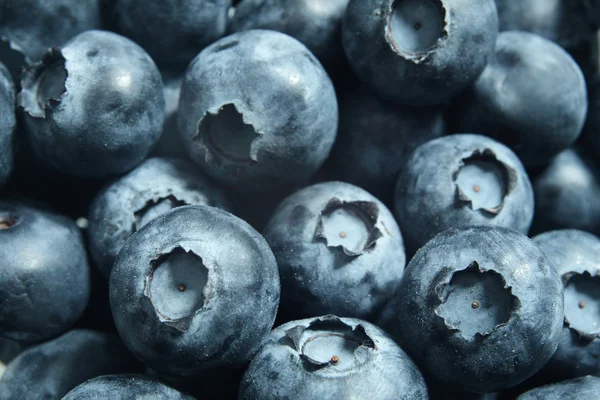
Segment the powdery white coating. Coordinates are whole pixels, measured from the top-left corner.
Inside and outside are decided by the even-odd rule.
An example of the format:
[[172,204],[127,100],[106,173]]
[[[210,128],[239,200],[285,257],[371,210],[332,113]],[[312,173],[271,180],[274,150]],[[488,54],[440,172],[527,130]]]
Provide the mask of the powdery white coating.
[[[335,139],[338,123],[338,110],[334,87],[322,66],[304,45],[292,38],[279,32],[260,30],[252,30],[234,34],[215,42],[200,53],[191,63],[182,84],[178,120],[183,142],[193,161],[199,165],[205,173],[220,182],[241,190],[258,192],[308,179],[322,164],[328,155]],[[207,136],[220,135],[219,131],[208,135],[203,124],[208,113],[217,117],[223,106],[234,107],[243,123],[252,127],[257,136],[250,145],[249,153],[242,162],[226,157],[207,140]]]
[[187,161],[164,158],[149,158],[132,171],[114,181],[98,193],[90,208],[89,225],[90,248],[93,257],[103,274],[108,277],[115,259],[125,242],[148,218],[142,214],[150,212],[157,207],[156,203],[160,201],[168,201],[172,203],[163,208],[167,212],[173,206],[188,205],[207,205],[229,210],[229,204],[220,190],[205,178],[195,165]]
[[343,22],[342,36],[345,52],[354,70],[361,80],[375,90],[381,97],[406,105],[432,105],[441,104],[465,89],[478,78],[492,54],[497,35],[498,20],[494,0],[434,0],[433,3],[440,8],[445,24],[440,38],[428,51],[417,54],[402,51],[394,39],[394,12],[398,10],[399,0],[350,0]]
[[[87,177],[104,177],[125,172],[139,164],[148,154],[160,137],[165,115],[162,79],[158,70],[151,58],[142,48],[127,38],[105,31],[86,31],[67,42],[58,50],[51,50],[44,56],[43,61],[28,68],[22,78],[22,89],[17,98],[18,105],[23,109],[25,129],[35,154],[46,163],[66,174]],[[37,86],[43,72],[56,63],[64,63],[67,77],[64,83],[64,94],[52,100],[38,99]]]
[[[194,376],[205,370],[220,368],[236,368],[248,361],[272,328],[279,303],[280,287],[275,257],[261,235],[243,221],[224,211],[209,206],[182,206],[156,218],[132,235],[120,252],[112,271],[110,281],[110,304],[119,334],[130,350],[149,367],[161,372],[178,376]],[[181,249],[199,256],[208,271],[208,280],[204,289],[205,304],[190,316],[175,320],[165,320],[155,310],[148,292],[149,278],[161,258]]]
[[5,65],[0,62],[0,187],[6,183],[12,172],[14,161],[13,137],[16,126],[15,105],[15,90],[12,78]]
[[123,374],[121,375],[106,375],[93,378],[81,384],[69,392],[62,400],[129,400],[133,399],[138,400],[193,400],[193,397],[184,394],[170,387],[158,380],[141,374]]
[[[491,225],[511,228],[527,234],[533,218],[534,204],[533,190],[525,169],[515,154],[507,147],[489,138],[480,135],[458,134],[444,137],[430,141],[418,147],[409,159],[398,177],[395,195],[395,212],[406,242],[408,253],[414,252],[437,234],[449,228],[467,225]],[[491,212],[473,206],[468,191],[462,199],[458,191],[456,179],[464,162],[474,156],[480,157],[507,171],[507,182],[509,186],[499,211]]]
[[[241,383],[239,399],[317,399],[327,400],[346,399],[403,400],[428,400],[427,390],[424,380],[416,366],[397,344],[376,326],[361,320],[349,318],[339,318],[329,315],[325,316],[289,322],[274,329],[250,364]],[[363,332],[364,341],[353,346],[355,360],[349,360],[350,365],[342,365],[343,360],[321,364],[305,360],[306,352],[297,346],[292,339],[294,331],[299,333],[313,329],[317,335],[320,330],[347,336],[355,332]],[[300,347],[304,344],[306,338],[300,335]]]
[[467,132],[476,132],[490,136],[512,147],[527,167],[542,166],[554,156],[574,143],[581,133],[586,117],[588,105],[586,83],[581,69],[569,54],[558,45],[537,35],[526,32],[512,31],[501,33],[498,38],[493,56],[483,72],[462,101],[459,112],[463,119],[461,129]]
[[[368,319],[373,319],[393,294],[401,278],[406,263],[402,235],[391,213],[384,204],[367,192],[353,185],[341,182],[325,182],[302,189],[285,199],[276,210],[263,232],[277,259],[282,285],[282,313],[288,313],[291,318],[332,313]],[[363,248],[358,249],[345,243],[356,244],[352,233],[362,235]],[[331,212],[324,212],[332,200],[347,204]],[[372,207],[377,210],[373,226],[364,219]],[[323,234],[316,233],[320,220],[323,224]],[[329,227],[328,222],[336,223],[335,227]],[[341,211],[333,221],[330,217]],[[358,206],[356,202],[366,203]]]
[[[600,239],[596,236],[586,232],[575,230],[557,230],[538,235],[533,238],[534,243],[548,256],[557,269],[565,285],[572,276],[583,276],[586,272],[588,277],[600,277],[600,261],[597,256],[600,252]],[[565,322],[559,346],[552,358],[542,372],[559,380],[588,375],[600,375],[600,334],[583,336]],[[565,304],[565,315],[567,312],[567,304]]]
[[590,400],[598,397],[598,393],[600,393],[600,377],[589,376],[579,378],[565,381],[545,386],[531,390],[517,397],[517,400],[561,400],[565,399],[576,400]]
[[[527,379],[545,365],[557,348],[562,330],[564,313],[562,284],[558,273],[546,255],[525,235],[506,228],[486,226],[471,226],[450,229],[438,235],[417,252],[407,267],[400,285],[391,304],[391,312],[380,322],[387,331],[394,335],[424,371],[445,383],[471,392],[497,392],[513,386]],[[443,301],[443,290],[456,272],[464,270],[475,261],[480,269],[498,273],[516,298],[507,323],[498,325],[490,332],[465,339],[457,329],[451,329],[439,315],[439,308]]]
[[54,337],[69,329],[82,314],[87,304],[91,289],[90,274],[83,238],[78,227],[70,219],[31,205],[10,201],[1,201],[0,206],[0,217],[3,227],[0,231],[0,257],[2,264],[0,271],[0,336],[23,343],[32,343],[44,341]]

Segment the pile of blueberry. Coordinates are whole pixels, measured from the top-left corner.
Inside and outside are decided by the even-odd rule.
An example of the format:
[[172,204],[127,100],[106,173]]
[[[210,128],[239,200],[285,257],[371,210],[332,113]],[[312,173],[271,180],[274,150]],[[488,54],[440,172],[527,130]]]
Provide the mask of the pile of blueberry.
[[445,399],[600,400],[600,81],[600,0],[0,0],[0,400],[242,399],[247,400],[398,400]]

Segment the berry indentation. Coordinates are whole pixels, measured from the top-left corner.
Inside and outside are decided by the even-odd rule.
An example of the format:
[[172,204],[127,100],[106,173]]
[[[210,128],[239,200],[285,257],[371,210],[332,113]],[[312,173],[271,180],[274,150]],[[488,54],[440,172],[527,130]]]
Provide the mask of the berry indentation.
[[432,50],[445,35],[445,10],[440,0],[396,0],[392,6],[388,21],[387,32],[387,39],[395,50],[407,58],[413,58],[417,56],[423,56]]
[[484,335],[491,333],[497,326],[507,323],[513,310],[517,303],[517,298],[512,295],[511,287],[506,287],[504,280],[500,274],[494,271],[486,271],[479,268],[478,264],[474,262],[468,268],[454,273],[449,283],[444,286],[441,291],[441,303],[435,311],[437,315],[443,318],[448,328],[458,331],[465,338],[469,339],[477,334]]
[[207,148],[207,157],[213,157],[220,161],[224,161],[237,164],[253,164],[257,162],[257,152],[253,147],[255,140],[261,136],[254,128],[251,124],[246,122],[243,115],[238,110],[234,104],[225,104],[215,113],[208,112],[201,121],[198,128],[198,134],[195,139]]
[[565,307],[565,319],[569,326],[583,334],[594,336],[600,335],[600,276],[592,276],[588,271],[581,274],[574,274],[566,283],[564,293]]
[[156,260],[154,269],[147,281],[146,294],[151,300],[157,314],[162,321],[173,321],[192,316],[203,307],[205,300],[205,290],[208,280],[208,271],[201,258],[192,252],[187,252],[180,248],[175,248],[174,250]]
[[291,339],[300,357],[304,362],[305,368],[311,371],[330,369],[330,371],[335,373],[352,371],[359,365],[366,362],[369,352],[377,348],[362,326],[358,325],[354,328],[346,324],[337,317],[330,315],[312,321],[308,327],[298,326],[285,332],[287,337]]
[[336,198],[332,198],[325,207],[320,214],[315,235],[317,239],[325,240],[327,247],[341,249],[347,256],[357,256],[362,254],[374,246],[379,238],[383,236],[380,230],[376,226],[378,221],[379,209],[376,203],[363,201],[344,202]]
[[135,220],[133,230],[134,232],[140,229],[149,222],[155,218],[177,207],[188,205],[186,202],[178,199],[173,195],[170,195],[147,201],[144,207],[134,212],[134,216]]
[[454,177],[454,181],[457,189],[457,193],[459,201],[470,203],[472,210],[482,210],[494,215],[499,213],[503,209],[505,199],[515,184],[516,178],[516,173],[506,165],[498,160],[492,151],[486,149],[482,152],[478,151],[474,152],[470,157],[461,160],[460,166]]

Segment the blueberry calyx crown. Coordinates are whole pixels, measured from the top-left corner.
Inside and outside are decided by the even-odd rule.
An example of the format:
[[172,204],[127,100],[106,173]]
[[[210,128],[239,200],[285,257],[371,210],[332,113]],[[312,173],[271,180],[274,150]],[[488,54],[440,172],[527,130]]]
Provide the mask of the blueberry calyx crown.
[[585,271],[583,273],[571,272],[565,274],[561,277],[563,281],[565,305],[564,303],[565,313],[564,326],[576,332],[583,343],[589,343],[600,338],[600,270],[597,270],[595,274]]
[[[405,59],[419,64],[425,61],[448,36],[448,26],[447,13],[442,0],[391,0],[383,16],[386,20],[385,27],[385,39],[393,51]],[[381,16],[379,9],[376,15]]]
[[209,271],[201,257],[190,250],[186,250],[179,245],[170,251],[162,254],[152,261],[150,271],[145,281],[144,295],[148,298],[160,322],[164,323],[182,332],[188,331],[194,316],[204,308],[209,298],[211,283],[209,277]]
[[248,120],[237,105],[233,103],[222,104],[216,111],[209,110],[199,122],[197,133],[193,140],[201,147],[205,147],[205,162],[214,163],[221,166],[231,164],[239,166],[252,165],[258,163],[258,150],[254,145],[257,139],[262,136]]
[[175,208],[186,205],[190,205],[186,201],[180,200],[173,194],[168,194],[170,195],[154,198],[146,201],[145,205],[141,208],[134,212],[134,219],[135,221],[132,228],[132,233],[140,229],[155,217]]
[[365,201],[356,201],[346,202],[334,197],[327,204],[321,212],[319,216],[315,233],[315,238],[325,241],[328,247],[335,249],[340,249],[347,256],[352,257],[356,257],[361,255],[376,245],[377,240],[383,236],[382,232],[376,226],[379,214],[379,209],[376,203]]
[[48,112],[50,112],[59,105],[63,96],[67,93],[66,84],[68,77],[68,72],[66,66],[66,60],[59,48],[50,48],[43,56],[41,61],[30,66],[23,71],[23,77],[21,82],[22,88],[21,92],[17,96],[17,105],[32,117],[37,118],[46,118]]
[[456,188],[457,202],[466,203],[475,211],[481,211],[491,216],[495,216],[501,212],[507,198],[517,185],[517,172],[499,159],[491,149],[477,149],[469,156],[460,160],[457,170],[453,173],[453,178]]
[[368,361],[371,351],[376,351],[377,347],[374,342],[367,334],[364,327],[359,324],[353,327],[345,323],[335,315],[327,315],[310,321],[309,326],[300,325],[285,331],[287,338],[291,339],[292,345],[302,361],[305,369],[312,372],[319,371],[332,367],[337,372],[345,372]]
[[436,293],[440,303],[434,311],[436,315],[442,319],[445,327],[451,331],[459,333],[465,339],[488,336],[501,327],[507,325],[514,312],[520,305],[520,301],[512,292],[512,287],[508,285],[500,273],[493,270],[485,270],[474,260],[468,267],[462,270],[455,271],[447,280],[436,287]]

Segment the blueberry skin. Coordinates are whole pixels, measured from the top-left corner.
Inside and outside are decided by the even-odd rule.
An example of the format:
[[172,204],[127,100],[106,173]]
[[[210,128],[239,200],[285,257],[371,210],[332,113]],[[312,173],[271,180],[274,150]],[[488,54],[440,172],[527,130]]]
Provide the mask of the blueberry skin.
[[576,229],[588,231],[596,234],[600,233],[600,205],[597,200],[600,196],[600,173],[595,165],[580,149],[570,148],[558,154],[547,167],[533,182],[536,205],[535,216],[532,231],[539,232],[560,229]]
[[[395,213],[406,243],[408,254],[412,254],[437,234],[449,228],[468,225],[491,225],[511,228],[527,234],[533,218],[534,204],[533,190],[525,169],[515,154],[505,146],[489,138],[480,135],[464,134],[447,136],[427,142],[416,149],[407,162],[397,179],[395,193]],[[479,153],[496,164],[501,169],[505,169],[505,194],[501,206],[491,210],[477,207],[468,198],[474,193],[464,192],[466,198],[461,195],[457,182],[457,176],[466,160]],[[483,184],[480,189],[485,190]]]
[[59,49],[53,49],[46,53],[42,61],[26,70],[22,80],[22,89],[17,98],[18,105],[23,109],[24,124],[31,145],[37,157],[64,174],[99,178],[122,173],[138,165],[147,155],[160,136],[165,114],[162,79],[153,61],[143,49],[127,38],[106,31],[87,31],[73,38]]
[[228,11],[232,4],[232,0],[172,0],[167,2],[160,0],[116,0],[114,5],[116,18],[115,22],[120,33],[132,39],[146,50],[161,68],[182,73],[193,58],[204,48],[218,39],[225,34]]
[[600,392],[600,378],[590,376],[586,376],[545,386],[531,390],[517,397],[517,400],[560,400],[564,399],[577,400],[588,400],[596,398]]
[[20,202],[4,200],[0,202],[0,258],[3,266],[0,270],[0,337],[24,343],[40,342],[56,336],[69,329],[81,315],[90,295],[90,274],[83,241],[79,228],[68,218]]
[[[474,226],[449,229],[437,236],[420,249],[408,265],[392,304],[393,315],[382,323],[384,328],[395,336],[426,374],[430,374],[443,382],[470,392],[496,392],[515,385],[533,375],[548,361],[556,349],[562,332],[563,318],[563,292],[560,277],[550,261],[531,240],[516,231],[499,227]],[[477,266],[477,272],[492,271],[499,275],[504,285],[504,294],[510,293],[510,307],[507,321],[496,325],[491,330],[479,331],[469,338],[465,337],[456,323],[449,322],[441,316],[451,312],[458,313],[462,324],[471,323],[468,310],[442,310],[441,305],[448,305],[445,290],[456,273]]]
[[160,400],[193,400],[193,397],[184,394],[168,386],[156,379],[140,374],[124,374],[122,375],[106,375],[94,378],[81,384],[69,392],[62,400],[125,400],[146,398]]
[[361,80],[375,90],[379,96],[389,100],[411,106],[434,105],[441,104],[465,89],[480,75],[492,54],[497,35],[498,18],[494,0],[485,0],[474,2],[467,0],[435,0],[435,5],[440,4],[444,11],[444,29],[441,38],[430,49],[420,54],[408,53],[400,49],[394,38],[391,23],[394,9],[399,3],[394,0],[350,0],[343,22],[342,33],[343,45],[352,67]]
[[[574,274],[578,276],[586,272],[593,276],[600,275],[600,262],[597,257],[600,252],[600,239],[589,233],[576,230],[559,230],[549,232],[536,236],[531,240],[547,255],[557,269],[565,285]],[[561,380],[589,375],[600,376],[600,334],[593,336],[581,333],[569,324],[566,316],[559,346],[552,358],[542,372],[555,378]]]
[[200,165],[206,174],[220,182],[240,190],[257,192],[299,182],[308,178],[323,164],[334,142],[338,124],[338,111],[336,95],[331,81],[317,59],[298,41],[282,33],[263,30],[250,30],[225,37],[205,49],[190,64],[182,85],[178,121],[184,144],[193,161]]
[[229,31],[238,32],[253,29],[266,29],[282,32],[295,38],[301,42],[328,68],[334,67],[335,63],[340,63],[344,55],[341,43],[341,23],[349,0],[332,0],[325,2],[317,0],[244,0],[235,8],[235,12],[229,23]]
[[225,209],[230,207],[222,192],[210,182],[197,170],[196,166],[188,161],[164,158],[152,158],[145,161],[132,171],[112,182],[99,192],[90,207],[89,226],[90,249],[93,257],[103,275],[108,278],[116,257],[128,238],[153,218],[173,208],[183,205],[207,205]]
[[24,52],[31,60],[36,61],[40,59],[45,51],[52,47],[58,46],[75,36],[87,30],[99,29],[101,25],[100,5],[99,0],[3,0],[0,4],[0,35],[7,37],[24,50]]
[[461,131],[478,132],[491,136],[512,147],[526,166],[531,167],[544,165],[556,154],[573,144],[581,133],[585,120],[588,106],[585,80],[580,68],[568,53],[556,44],[537,35],[526,32],[513,31],[499,33],[494,56],[461,104],[463,116]]
[[15,105],[15,90],[12,78],[7,68],[0,62],[0,187],[2,187],[8,180],[13,170],[14,162],[14,156],[13,139],[16,126]]
[[[240,386],[239,399],[321,399],[326,400],[354,398],[358,399],[389,400],[428,399],[425,382],[417,367],[398,345],[379,328],[367,322],[351,318],[340,318],[330,315],[286,323],[273,330],[249,365]],[[344,356],[339,354],[339,368],[337,363],[329,360],[322,362],[311,358],[305,351],[306,338],[313,334],[317,338],[325,332],[344,334],[365,340],[354,344],[354,366],[343,368]],[[331,352],[335,355],[331,348],[325,347],[324,351],[327,355]]]
[[516,30],[534,33],[550,40],[566,48],[576,45],[595,35],[595,30],[585,9],[582,5],[587,0],[563,1],[531,0],[495,0],[497,6],[500,31],[511,31]]
[[[280,288],[276,262],[272,252],[261,235],[243,221],[224,211],[208,206],[182,206],[156,218],[130,237],[119,254],[110,276],[110,304],[119,334],[131,351],[149,367],[166,374],[185,376],[197,375],[203,371],[218,368],[235,368],[245,363],[258,348],[272,328],[279,303]],[[152,292],[154,271],[162,266],[154,266],[169,256],[183,252],[200,257],[204,269],[208,270],[208,278],[202,289],[204,303],[180,318],[164,318],[154,304],[161,292]],[[178,306],[177,299],[172,299],[167,305]]]
[[[288,318],[300,318],[331,313],[365,319],[374,319],[394,292],[400,281],[406,261],[402,236],[392,214],[383,203],[367,192],[353,185],[341,182],[326,182],[307,187],[286,198],[276,210],[264,230],[264,235],[277,259],[282,288],[281,312]],[[355,235],[363,233],[366,239],[357,246],[346,244],[337,235],[343,235],[347,242],[353,239],[356,221],[351,218],[359,218],[359,230]],[[338,212],[346,213],[336,222],[332,217]],[[328,224],[335,225],[333,233],[328,228]]]
[[5,373],[0,381],[0,398],[21,400],[32,399],[57,400],[61,399],[73,388],[89,379],[106,374],[129,372],[137,367],[135,360],[123,345],[117,336],[88,330],[73,330],[55,339],[27,349],[9,364]]
[[364,87],[348,94],[340,101],[340,121],[338,135],[328,165],[332,174],[340,180],[354,184],[367,190],[385,202],[392,199],[396,178],[412,152],[421,144],[441,136],[445,133],[445,124],[441,108],[409,107],[398,105],[381,100]]

